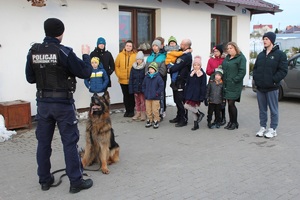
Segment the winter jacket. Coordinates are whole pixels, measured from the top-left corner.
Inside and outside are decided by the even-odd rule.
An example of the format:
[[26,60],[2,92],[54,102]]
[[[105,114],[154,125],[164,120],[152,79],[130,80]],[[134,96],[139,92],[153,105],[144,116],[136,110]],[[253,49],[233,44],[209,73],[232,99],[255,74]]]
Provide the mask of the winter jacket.
[[109,80],[108,88],[109,87],[111,87],[111,81],[110,77],[112,73],[113,73],[115,69],[115,65],[114,60],[112,54],[108,51],[104,49],[99,49],[97,46],[93,52],[91,52],[90,57],[98,57],[104,68],[108,76]]
[[236,54],[234,58],[230,59],[230,55],[227,55],[222,63],[222,67],[224,74],[223,73],[224,91],[224,98],[227,99],[232,100],[236,100],[240,98],[243,86],[243,79],[246,73],[246,60],[245,56],[241,53],[240,54]]
[[148,100],[160,100],[161,98],[161,94],[164,89],[164,84],[163,80],[159,74],[160,73],[150,74],[148,72],[144,79],[142,87],[143,88],[142,90],[145,96],[145,99]]
[[189,73],[191,69],[192,63],[192,57],[191,53],[187,53],[177,58],[177,59],[175,63],[169,70],[170,74],[175,73],[173,72],[178,72],[178,75],[175,83],[178,89],[184,89]]
[[207,79],[206,74],[201,68],[202,74],[203,72],[202,76],[198,77],[196,73],[191,77],[190,75],[188,76],[186,86],[184,92],[184,94],[185,100],[189,100],[197,102],[201,102],[204,101],[206,93],[206,83]]
[[148,72],[148,66],[149,66],[151,62],[156,62],[158,65],[158,71],[162,77],[166,76],[167,72],[166,66],[165,65],[166,53],[164,52],[159,51],[158,53],[154,53],[152,50],[152,52],[148,57],[146,63],[146,67],[145,71]]
[[207,85],[207,91],[206,96],[208,103],[219,104],[221,104],[223,101],[223,81],[219,81],[221,82],[217,84],[218,83],[214,80],[210,80],[208,84]]
[[267,56],[266,53],[266,49],[261,52],[257,57],[254,67],[253,72],[253,79],[258,90],[262,92],[266,92],[279,89],[280,81],[287,75],[288,67],[287,61],[287,57],[285,53],[279,50],[279,48],[276,44]]
[[109,83],[109,79],[107,74],[104,68],[103,67],[102,63],[100,63],[98,68],[97,69],[93,69],[92,73],[90,77],[90,78],[84,80],[85,87],[86,86],[89,90],[89,92],[94,93],[101,93],[106,91],[108,83]]
[[133,66],[130,73],[129,86],[129,94],[137,93],[141,93],[142,91],[142,87],[143,81],[145,77],[145,64],[144,62],[139,65],[135,62],[133,65]]
[[115,71],[116,75],[118,78],[118,82],[121,84],[129,84],[129,82],[130,72],[133,64],[136,60],[136,51],[127,52],[124,48],[118,55],[115,61]]
[[173,63],[174,64],[177,58],[178,57],[182,55],[183,53],[183,51],[179,51],[179,45],[175,45],[177,46],[165,46],[164,48],[166,52],[167,52],[165,61],[165,65],[167,65],[171,63]]
[[211,57],[208,61],[206,70],[206,74],[210,76],[213,74],[215,69],[218,68],[219,65],[221,65],[224,59],[223,57]]

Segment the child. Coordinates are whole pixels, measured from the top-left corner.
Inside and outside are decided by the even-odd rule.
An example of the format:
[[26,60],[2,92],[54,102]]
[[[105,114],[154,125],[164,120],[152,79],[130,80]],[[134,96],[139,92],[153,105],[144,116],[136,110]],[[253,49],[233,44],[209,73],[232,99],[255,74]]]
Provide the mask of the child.
[[[180,48],[178,44],[177,46],[177,41],[175,37],[173,36],[171,36],[168,41],[168,45],[164,47],[165,51],[167,52],[165,62],[166,67],[167,65],[167,69],[169,69],[173,66],[176,61],[177,58],[185,53],[191,52],[191,49],[189,49],[184,52],[179,50]],[[178,72],[173,72],[171,76],[171,82],[170,86],[173,90],[177,90],[177,88],[175,84],[178,74]]]
[[144,79],[142,88],[145,96],[146,101],[146,105],[147,121],[145,127],[148,128],[152,126],[152,121],[153,123],[153,128],[156,129],[159,127],[160,115],[159,116],[160,103],[161,93],[164,89],[164,83],[161,77],[158,72],[158,66],[156,62],[151,62],[149,66],[148,65],[148,70],[147,74]]
[[130,94],[134,94],[135,100],[135,108],[136,112],[132,119],[135,120],[141,119],[139,120],[144,121],[146,120],[146,115],[145,110],[146,112],[145,103],[145,97],[143,92],[142,91],[142,85],[145,75],[145,68],[144,55],[142,51],[139,51],[136,56],[136,62],[134,63],[130,72],[129,85],[129,92]]
[[[206,96],[208,104],[208,113],[207,117],[208,127],[211,129],[215,127],[220,128],[221,119],[221,115],[222,105],[225,101],[223,98],[223,83],[222,79],[223,71],[221,68],[216,68],[215,71],[214,75],[214,79],[210,80],[207,86],[207,92]],[[213,113],[214,111],[215,117],[215,123],[211,123]]]
[[93,57],[91,60],[91,64],[93,68],[93,70],[90,78],[84,80],[85,87],[86,86],[89,90],[89,91],[91,94],[92,97],[95,93],[99,96],[103,95],[107,88],[109,81],[108,75],[107,74],[103,66],[98,57]]
[[199,123],[202,119],[204,117],[204,113],[202,113],[199,109],[200,104],[204,101],[206,92],[206,75],[202,68],[201,60],[201,56],[195,56],[194,59],[193,64],[193,68],[189,76],[188,75],[186,86],[184,91],[185,101],[184,108],[191,111],[193,113],[194,125],[192,129],[190,130],[195,130],[199,129]]

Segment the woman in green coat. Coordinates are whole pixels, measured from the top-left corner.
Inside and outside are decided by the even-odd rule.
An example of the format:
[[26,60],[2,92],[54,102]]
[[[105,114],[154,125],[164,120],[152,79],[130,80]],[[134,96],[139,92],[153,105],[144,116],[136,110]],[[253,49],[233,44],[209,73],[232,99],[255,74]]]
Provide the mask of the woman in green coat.
[[224,84],[224,97],[228,103],[228,111],[230,120],[224,128],[230,130],[237,129],[239,125],[237,121],[237,117],[238,113],[235,103],[240,101],[241,94],[243,86],[243,79],[246,73],[246,59],[235,42],[229,42],[227,45],[227,52],[228,54],[222,63],[222,67],[224,72],[223,78]]

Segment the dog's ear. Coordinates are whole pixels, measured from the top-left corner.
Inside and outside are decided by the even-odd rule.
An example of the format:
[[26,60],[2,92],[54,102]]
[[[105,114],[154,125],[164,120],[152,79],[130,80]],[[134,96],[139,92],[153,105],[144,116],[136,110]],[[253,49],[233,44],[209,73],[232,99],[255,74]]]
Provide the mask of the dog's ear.
[[108,91],[105,91],[103,96],[110,105],[110,96]]

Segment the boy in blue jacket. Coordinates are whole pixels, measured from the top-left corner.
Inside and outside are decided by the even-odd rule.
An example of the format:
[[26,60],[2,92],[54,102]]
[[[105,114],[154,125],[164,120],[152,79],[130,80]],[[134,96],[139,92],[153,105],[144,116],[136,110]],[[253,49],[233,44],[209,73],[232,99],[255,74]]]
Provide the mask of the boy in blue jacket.
[[93,68],[92,74],[91,74],[90,78],[84,80],[85,85],[88,89],[91,94],[92,97],[95,93],[99,96],[103,95],[107,88],[109,81],[108,75],[107,74],[103,66],[98,57],[93,57],[91,60],[91,64]]
[[156,129],[159,127],[160,115],[159,116],[160,104],[161,93],[164,89],[164,82],[158,72],[158,66],[156,62],[151,62],[149,66],[148,67],[148,71],[146,76],[144,79],[142,89],[145,96],[146,102],[146,107],[147,121],[145,127],[147,128],[151,127],[153,122],[153,128]]

